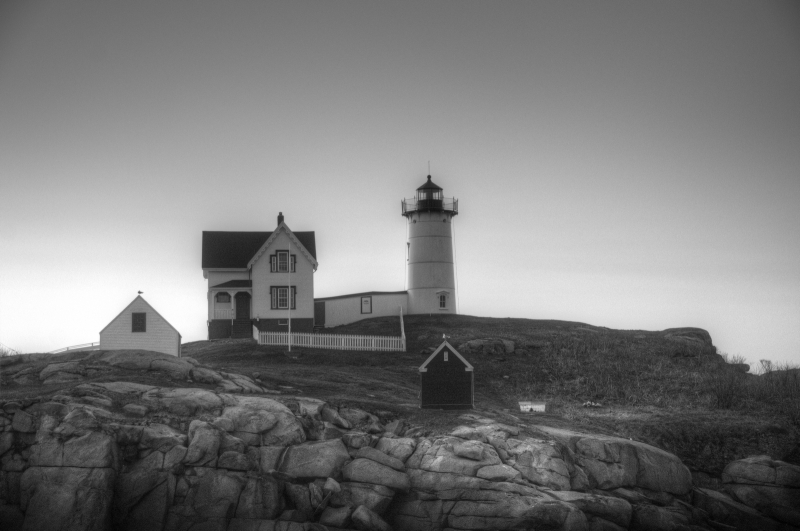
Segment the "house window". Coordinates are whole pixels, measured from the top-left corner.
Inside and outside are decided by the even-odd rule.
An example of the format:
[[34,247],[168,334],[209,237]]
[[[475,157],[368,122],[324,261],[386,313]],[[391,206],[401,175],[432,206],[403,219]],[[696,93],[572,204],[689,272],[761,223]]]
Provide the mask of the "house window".
[[439,299],[439,308],[442,309],[446,309],[447,307],[447,299],[446,294],[440,294],[438,295]]
[[216,296],[216,302],[219,303],[230,303],[231,301],[231,297],[229,293],[217,293]]
[[[296,309],[296,287],[292,285],[291,290],[289,287],[273,286],[271,289],[271,309],[289,309],[289,304],[291,304],[291,309]],[[291,295],[291,302],[289,299]]]
[[270,268],[271,272],[289,272],[289,268],[291,267],[291,272],[296,272],[296,255],[290,255],[288,251],[277,251],[276,254],[270,256]]
[[146,332],[146,313],[132,313],[132,332]]

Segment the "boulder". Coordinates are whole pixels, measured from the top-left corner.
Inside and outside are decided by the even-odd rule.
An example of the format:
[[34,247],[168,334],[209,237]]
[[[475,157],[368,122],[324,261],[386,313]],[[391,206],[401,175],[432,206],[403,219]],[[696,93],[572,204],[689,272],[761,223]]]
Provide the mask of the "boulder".
[[394,491],[386,486],[364,483],[348,482],[344,482],[339,485],[339,491],[332,491],[329,503],[331,507],[354,507],[360,505],[364,505],[377,514],[381,515],[385,513],[389,507],[394,497]]
[[362,505],[360,505],[355,509],[350,517],[354,527],[360,531],[392,531],[392,529],[379,515]]
[[781,529],[781,524],[765,516],[753,508],[735,501],[724,493],[702,488],[695,488],[692,492],[692,504],[707,513],[711,519],[734,527],[738,530],[745,531],[769,531]]
[[335,426],[347,430],[351,429],[353,427],[351,423],[346,419],[341,416],[336,410],[326,404],[322,408],[320,412],[321,418],[324,421],[332,423]]
[[361,409],[341,407],[338,411],[338,413],[342,418],[346,420],[353,426],[368,424],[379,421],[377,417]]
[[375,436],[361,432],[350,432],[342,435],[342,442],[349,448],[356,450],[366,446],[371,446],[372,443]]
[[32,415],[22,410],[17,410],[14,414],[12,422],[12,430],[23,433],[35,433],[38,428],[38,420]]
[[731,483],[780,486],[795,488],[800,488],[800,466],[795,465],[772,459],[766,455],[759,455],[731,462],[725,468],[722,474],[723,483]]
[[567,531],[584,531],[588,529],[588,523],[586,517],[581,511],[571,504],[559,501],[548,501],[537,503],[528,509],[516,519],[509,529],[521,530],[532,529]]
[[297,510],[301,512],[306,520],[310,520],[314,514],[314,507],[312,506],[308,487],[306,485],[287,483],[284,488],[287,496]]
[[537,430],[546,434],[570,449],[576,456],[576,463],[586,474],[592,487],[608,490],[620,487],[638,487],[654,491],[662,491],[677,495],[685,495],[691,491],[691,475],[687,467],[674,455],[644,443],[615,437],[584,434],[572,431],[536,425]]
[[486,479],[492,481],[510,481],[516,479],[521,476],[520,472],[512,467],[504,464],[497,465],[492,465],[486,466],[478,470],[477,475],[478,478]]
[[239,406],[225,408],[221,417],[231,420],[233,424],[233,431],[254,434],[260,434],[268,431],[277,424],[278,420],[275,415],[265,411],[256,410]]
[[197,515],[203,519],[218,518],[226,518],[233,513],[246,482],[242,477],[234,474],[229,474],[222,470],[209,469],[196,483],[187,499],[192,501],[192,507]]
[[196,416],[202,413],[208,413],[220,409],[223,405],[222,400],[214,393],[203,389],[187,388],[155,388],[144,393],[141,399],[145,404],[154,408],[163,408],[174,414],[184,416]]
[[195,466],[202,466],[207,465],[214,466],[215,464],[220,445],[220,431],[211,425],[203,421],[193,420],[190,426],[189,432],[191,439],[189,444],[187,453],[183,461],[184,463]]
[[389,467],[368,459],[361,458],[357,458],[345,466],[342,471],[344,479],[349,481],[382,485],[393,489],[407,492],[410,488],[410,483],[409,478],[405,473],[399,472]]
[[453,444],[453,452],[456,456],[477,461],[481,461],[483,457],[484,446],[481,442],[474,440],[459,442]]
[[729,495],[735,500],[757,510],[771,518],[800,528],[800,490],[796,489],[767,485],[729,483],[724,486],[725,493]]
[[299,478],[319,478],[336,477],[344,464],[350,457],[344,444],[338,439],[326,441],[313,442],[290,446],[283,457],[279,470]]
[[550,494],[558,500],[570,503],[588,515],[596,516],[613,523],[627,529],[630,524],[632,516],[632,506],[628,501],[616,497],[570,491],[555,491]]
[[475,476],[480,468],[491,465],[502,464],[497,452],[489,445],[483,445],[482,457],[479,461],[458,456],[454,451],[454,447],[463,443],[461,439],[450,437],[444,437],[432,441],[427,439],[418,445],[413,455],[405,462],[408,469],[416,468],[428,471],[453,473],[470,476]]
[[374,448],[368,447],[363,447],[358,450],[355,455],[356,458],[363,458],[368,459],[389,467],[401,472],[405,472],[405,467],[402,461],[396,458],[390,456]]
[[339,508],[329,507],[325,508],[320,517],[319,523],[325,526],[329,526],[337,528],[347,528],[351,526],[351,519],[350,517],[353,511],[353,508],[349,506],[337,507]]
[[281,513],[282,491],[282,486],[274,479],[268,476],[261,478],[248,478],[245,486],[239,498],[235,516],[238,518],[261,519],[274,519]]
[[69,530],[104,531],[110,527],[110,519],[115,472],[109,468],[43,467],[28,468],[23,474],[21,480],[21,508],[25,513],[23,529],[32,531]]
[[235,451],[228,451],[221,454],[217,460],[216,466],[221,469],[235,470],[244,471],[257,469],[257,464],[252,462],[246,455]]
[[163,424],[153,423],[143,428],[141,436],[140,446],[164,452],[177,445],[183,446],[187,440],[187,436],[167,425]]
[[46,366],[39,374],[39,379],[44,381],[54,377],[57,377],[53,381],[55,384],[59,376],[66,378],[62,381],[67,381],[81,378],[81,376],[84,372],[78,361],[72,361],[71,362],[53,363]]
[[414,439],[410,438],[393,438],[381,437],[378,441],[375,447],[378,450],[385,453],[390,456],[396,458],[404,463],[413,453],[416,447],[416,443]]
[[100,432],[91,432],[71,439],[63,440],[43,433],[38,442],[31,449],[30,465],[40,467],[117,468],[117,448],[114,437]]

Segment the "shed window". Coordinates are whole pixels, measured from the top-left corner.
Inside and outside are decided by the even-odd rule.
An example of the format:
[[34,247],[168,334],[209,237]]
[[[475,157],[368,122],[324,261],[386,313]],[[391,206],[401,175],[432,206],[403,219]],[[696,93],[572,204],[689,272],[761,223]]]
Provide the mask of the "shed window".
[[445,294],[441,294],[437,297],[439,297],[439,308],[442,309],[446,309],[447,307],[447,298]]
[[146,332],[146,313],[132,313],[132,332]]
[[229,303],[231,302],[231,298],[229,293],[217,293],[216,296],[216,302],[221,303]]

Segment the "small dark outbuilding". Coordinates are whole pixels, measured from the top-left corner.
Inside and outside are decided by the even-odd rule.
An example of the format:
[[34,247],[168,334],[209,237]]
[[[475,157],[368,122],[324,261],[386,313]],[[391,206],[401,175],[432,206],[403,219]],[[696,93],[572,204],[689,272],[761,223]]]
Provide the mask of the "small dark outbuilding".
[[434,409],[474,409],[474,367],[445,340],[419,368],[421,389],[420,400],[420,407]]

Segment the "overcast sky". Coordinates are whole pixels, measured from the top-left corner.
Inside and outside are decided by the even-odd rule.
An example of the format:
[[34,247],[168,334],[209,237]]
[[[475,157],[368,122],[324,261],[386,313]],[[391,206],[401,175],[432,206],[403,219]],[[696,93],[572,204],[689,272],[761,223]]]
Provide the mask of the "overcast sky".
[[707,329],[720,350],[749,359],[800,362],[800,3],[763,1],[577,2],[303,2],[23,1],[0,2],[0,342],[24,352],[45,351],[99,339],[99,331],[142,290],[146,299],[181,332],[184,342],[206,338],[206,286],[200,263],[202,230],[273,230],[279,210],[292,230],[316,230],[318,269],[314,278],[316,297],[363,291],[404,289],[405,226],[399,203],[425,181],[429,160],[434,181],[460,200],[455,226],[460,313],[578,321],[614,328],[658,330],[688,325]]

